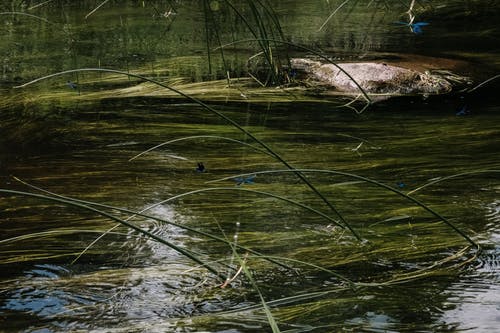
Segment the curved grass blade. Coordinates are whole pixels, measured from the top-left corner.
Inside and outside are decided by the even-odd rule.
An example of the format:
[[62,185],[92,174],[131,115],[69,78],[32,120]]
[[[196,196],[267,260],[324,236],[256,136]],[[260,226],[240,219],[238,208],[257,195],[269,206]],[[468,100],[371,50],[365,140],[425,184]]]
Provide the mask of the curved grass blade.
[[95,8],[85,16],[85,20],[86,19],[96,12],[98,10],[108,2],[109,2],[109,0],[105,0]]
[[[13,178],[34,189],[41,191],[50,195],[56,197],[66,200],[84,204],[86,205],[114,210],[122,213],[133,214],[128,218],[138,216],[174,226],[184,230],[189,231],[229,245],[234,247],[234,243],[229,242],[225,239],[206,232],[201,231],[197,229],[170,221],[146,214],[143,212],[165,203],[161,201],[149,206],[141,212],[138,212],[126,209],[108,205],[87,201],[64,196],[54,193],[25,182],[16,177]],[[265,255],[259,252],[238,244],[236,247],[263,258]],[[293,268],[271,259],[267,260],[286,269],[292,270]]]
[[500,74],[498,74],[482,82],[469,90],[465,91],[468,93],[471,93],[476,90],[489,83],[499,78],[500,78]]
[[196,136],[192,136],[184,137],[167,141],[150,148],[134,156],[128,160],[129,162],[134,160],[145,154],[163,146],[182,141],[186,140],[199,139],[213,139],[224,140],[240,144],[251,148],[255,150],[273,157],[275,156],[269,153],[269,152],[242,141],[226,137],[214,135],[198,135]]
[[201,265],[219,278],[224,279],[222,274],[206,262],[196,256],[190,251],[184,249],[156,235],[133,224],[108,213],[90,206],[77,202],[56,197],[19,191],[3,189],[0,188],[0,193],[30,197],[52,202],[60,203],[65,205],[82,209],[88,211],[93,212],[126,226],[133,230],[169,247],[197,263]]
[[253,288],[257,293],[259,295],[260,301],[266,315],[268,323],[271,327],[273,333],[279,333],[281,332],[271,311],[265,300],[263,295],[247,265],[246,256],[245,258],[241,258],[234,247],[232,247],[233,253],[240,265],[241,269],[251,284]]
[[281,200],[302,208],[322,217],[342,228],[346,227],[337,221],[333,219],[329,216],[313,208],[296,201],[289,199],[285,197],[270,193],[261,191],[253,190],[241,187],[213,187],[211,188],[205,188],[191,191],[176,195],[162,201],[161,200],[161,204],[167,203],[188,196],[200,193],[215,191],[240,191],[252,193],[266,196]]
[[55,0],[46,0],[46,1],[36,4],[28,8],[28,10],[32,10],[45,5]]
[[23,12],[19,12],[16,11],[12,12],[0,12],[0,15],[19,15],[37,19],[44,22],[52,25],[56,25],[56,24],[42,17],[36,15],[30,14]]
[[245,176],[263,174],[284,173],[297,171],[301,173],[323,173],[339,175],[364,181],[375,185],[382,188],[386,189],[403,197],[424,209],[452,228],[456,232],[469,242],[472,245],[479,250],[480,246],[451,222],[447,219],[423,203],[399,190],[375,180],[354,174],[340,171],[316,169],[296,169],[294,170],[276,170],[260,171],[235,175],[214,180],[207,182],[208,183],[212,183]]
[[258,294],[263,308],[267,318],[268,322],[271,327],[273,333],[279,333],[281,332],[271,311],[261,291],[246,264],[244,262],[242,263],[243,271],[252,285],[254,289]]
[[427,187],[441,182],[447,180],[460,177],[474,174],[491,173],[500,173],[500,170],[491,169],[488,169],[484,170],[478,170],[465,172],[452,175],[443,177],[427,183],[412,190],[406,193],[408,195],[412,194],[423,189]]
[[312,267],[336,277],[341,280],[347,283],[352,289],[356,289],[357,287],[357,283],[351,280],[336,272],[318,265],[316,265],[310,262],[307,262],[296,259],[286,257],[276,256],[271,256],[265,255],[262,257],[256,257],[260,259],[265,258],[269,258],[277,260],[287,261],[306,266]]
[[[31,239],[35,238],[56,236],[65,235],[79,234],[84,233],[101,233],[105,231],[94,230],[82,229],[64,229],[62,230],[55,230],[45,231],[27,234],[22,235],[0,240],[0,244],[2,244],[20,241]],[[118,232],[109,232],[110,234],[126,236],[130,236],[129,234]]]
[[347,4],[350,0],[345,0],[343,3],[338,6],[337,7],[328,17],[320,27],[317,31],[318,32],[320,32],[326,25],[330,20],[343,6]]

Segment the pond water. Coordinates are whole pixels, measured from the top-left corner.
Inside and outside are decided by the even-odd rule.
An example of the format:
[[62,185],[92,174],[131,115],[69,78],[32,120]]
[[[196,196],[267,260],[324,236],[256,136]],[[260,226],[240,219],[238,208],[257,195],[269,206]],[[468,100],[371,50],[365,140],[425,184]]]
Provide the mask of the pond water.
[[[11,87],[37,77],[68,69],[98,66],[144,74],[166,82],[183,83],[222,78],[226,72],[215,50],[210,67],[206,58],[204,14],[198,1],[110,2],[85,19],[99,1],[52,1],[39,7],[32,1],[11,1],[2,11],[30,13],[50,21],[13,13],[2,15],[0,51],[3,58],[0,154],[0,274],[0,332],[271,332],[270,320],[263,309],[263,298],[281,332],[494,332],[500,324],[499,258],[500,184],[498,151],[500,111],[495,82],[472,94],[394,99],[374,105],[360,113],[338,106],[344,102],[287,98],[253,101],[247,90],[240,91],[249,101],[206,97],[207,107],[178,97],[116,95],[117,89],[135,87],[135,80],[117,80],[104,73],[63,76],[20,90]],[[500,9],[490,1],[447,1],[435,5],[417,1],[417,21],[431,22],[420,36],[392,22],[407,19],[408,4],[397,1],[292,1],[278,1],[274,7],[288,39],[342,57],[371,57],[386,51],[464,57],[483,72],[498,72],[498,27],[491,19]],[[277,159],[264,153],[253,139],[210,111],[211,107],[239,124],[297,169],[309,169],[302,174],[341,214],[334,213],[316,193]],[[225,42],[247,37],[236,16],[218,1],[207,1],[223,28],[220,32]],[[245,43],[226,54],[232,77],[246,75],[246,60],[256,51]],[[117,223],[117,217],[156,236],[157,240]],[[50,196],[53,200],[4,191],[8,190]],[[132,159],[151,147],[176,139],[180,139]],[[375,180],[396,191],[365,181],[361,177]],[[243,174],[236,180],[208,181]],[[67,86],[66,81],[78,82],[78,90]],[[81,253],[108,229],[109,233]],[[361,240],[343,226],[347,222]],[[226,288],[220,288],[226,278],[232,279]],[[261,88],[270,95],[276,88]],[[446,223],[464,232],[465,238]],[[149,216],[131,216],[140,211]],[[470,241],[481,245],[478,252]],[[189,251],[183,255],[175,247]],[[338,8],[336,16],[325,21]]]

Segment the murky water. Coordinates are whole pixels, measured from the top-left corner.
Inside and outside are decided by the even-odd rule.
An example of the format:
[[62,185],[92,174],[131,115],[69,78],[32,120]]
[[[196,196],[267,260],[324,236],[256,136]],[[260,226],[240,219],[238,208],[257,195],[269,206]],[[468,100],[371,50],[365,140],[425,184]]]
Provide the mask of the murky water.
[[[285,169],[280,162],[252,148],[213,136],[221,136],[256,146],[251,139],[200,106],[181,100],[154,98],[120,98],[80,101],[71,99],[47,103],[30,100],[38,91],[4,89],[8,104],[2,105],[2,152],[0,156],[0,188],[44,194],[40,189],[68,197],[144,212],[145,217],[99,207],[110,214],[128,221],[189,252],[220,273],[220,278],[176,250],[122,226],[116,227],[116,221],[87,209],[25,196],[2,194],[0,198],[0,331],[11,332],[266,332],[271,331],[255,285],[270,307],[280,329],[285,332],[448,332],[466,330],[491,333],[500,325],[499,255],[500,177],[498,171],[499,105],[491,89],[474,96],[392,101],[380,104],[360,114],[323,103],[213,103],[213,107],[245,127],[295,167],[346,172],[374,179],[406,193],[438,178],[471,171],[483,171],[442,181],[411,194],[438,212],[484,248],[479,253],[440,219],[397,194],[348,176],[311,172],[304,174],[329,199],[365,241],[359,243],[349,231],[336,225],[340,219],[292,173],[258,174],[254,177],[210,183],[206,181],[243,173]],[[188,15],[188,2],[154,2],[160,14],[175,6],[176,15],[160,16],[151,7],[128,3],[118,11],[109,6],[91,16],[83,29],[83,18],[94,5],[43,5],[37,14],[65,24],[65,31],[49,28],[52,24],[36,21],[41,27],[24,26],[20,18],[5,20],[1,50],[4,58],[3,86],[60,70],[99,64],[121,69],[155,68],[160,53],[173,58],[183,46],[191,56],[203,51],[202,26],[192,31],[203,16],[202,10]],[[405,17],[404,6],[392,7],[374,16],[368,25],[359,27],[359,20],[383,2],[353,1],[339,9],[341,14],[318,32],[330,12],[343,2],[282,2],[276,7],[277,13],[296,13],[284,16],[284,29],[301,42],[353,53],[404,49],[433,54],[476,52],[469,58],[495,68],[498,58],[470,33],[462,46],[456,43],[461,37],[457,22],[484,10],[479,1],[462,8],[454,0],[430,10],[419,8],[423,20],[433,20],[421,36],[390,24]],[[199,54],[170,71],[172,76],[182,75],[194,80],[207,77],[206,63]],[[129,161],[133,157],[156,144],[190,136],[205,136],[172,143]],[[275,197],[250,191],[267,192],[306,205],[334,217],[332,221],[313,211]],[[225,278],[236,275],[242,262],[250,269],[252,280],[242,271],[227,288],[220,288]],[[213,187],[224,187],[164,202],[159,202],[181,193]],[[479,29],[489,40],[497,38],[485,19]],[[233,248],[219,239],[235,240],[246,249]],[[111,231],[81,255],[84,249],[107,230]],[[39,89],[63,89],[65,81]],[[280,265],[264,260],[263,255],[278,257]],[[37,37],[19,41],[23,30],[28,37],[37,30]],[[42,49],[44,57],[28,58],[38,48]],[[167,36],[172,43],[157,43],[159,36]],[[199,161],[205,165],[205,172],[196,172]],[[438,47],[439,36],[445,36],[446,43]],[[346,278],[359,285],[351,289]],[[467,114],[458,112],[466,104]],[[175,222],[169,225],[154,218]]]

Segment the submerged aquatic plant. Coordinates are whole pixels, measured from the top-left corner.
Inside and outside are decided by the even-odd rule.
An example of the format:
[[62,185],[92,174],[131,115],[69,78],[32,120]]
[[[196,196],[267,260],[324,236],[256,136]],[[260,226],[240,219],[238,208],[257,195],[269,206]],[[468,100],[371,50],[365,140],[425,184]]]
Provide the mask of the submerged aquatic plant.
[[[179,90],[155,80],[146,77],[141,75],[115,70],[99,68],[84,68],[59,72],[45,76],[15,87],[16,88],[22,88],[50,78],[72,73],[89,72],[105,72],[119,74],[144,80],[174,92],[183,97],[197,104],[206,110],[216,115],[243,133],[258,144],[265,150],[285,166],[289,169],[294,169],[291,165],[268,145],[254,135],[229,117],[218,111],[200,100],[186,94]],[[312,190],[338,217],[344,226],[348,228],[355,237],[359,240],[362,240],[359,235],[344,218],[342,214],[337,209],[306,177],[299,172],[295,172],[298,178]]]

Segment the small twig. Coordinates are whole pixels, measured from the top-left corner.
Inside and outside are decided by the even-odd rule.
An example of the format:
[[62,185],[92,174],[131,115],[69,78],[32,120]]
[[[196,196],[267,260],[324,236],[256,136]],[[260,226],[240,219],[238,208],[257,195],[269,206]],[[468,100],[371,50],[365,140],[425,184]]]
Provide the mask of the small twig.
[[90,12],[85,16],[85,20],[86,19],[94,13],[104,5],[108,2],[110,1],[108,0],[104,0],[103,2]]
[[220,288],[224,288],[228,286],[231,283],[238,277],[243,270],[244,264],[245,266],[247,254],[245,254],[245,258],[243,258],[243,261],[240,267],[236,272],[233,277],[229,278],[226,279],[224,283],[220,286]]

